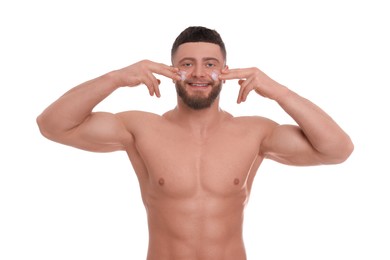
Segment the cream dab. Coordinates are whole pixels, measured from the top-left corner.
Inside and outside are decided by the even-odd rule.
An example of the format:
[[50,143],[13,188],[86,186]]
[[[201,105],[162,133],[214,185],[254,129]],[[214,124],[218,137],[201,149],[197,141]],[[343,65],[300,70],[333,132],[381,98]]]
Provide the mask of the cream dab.
[[219,76],[218,71],[217,73],[214,69],[214,71],[213,72],[212,70],[211,77],[214,81],[217,81]]
[[179,71],[178,74],[180,75],[181,79],[181,81],[184,81],[188,78],[186,76],[187,72],[185,71]]

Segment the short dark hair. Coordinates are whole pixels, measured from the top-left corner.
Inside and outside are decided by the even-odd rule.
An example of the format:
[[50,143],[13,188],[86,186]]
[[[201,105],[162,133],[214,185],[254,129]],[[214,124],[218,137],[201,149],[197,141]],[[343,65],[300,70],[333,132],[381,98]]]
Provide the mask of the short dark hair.
[[223,56],[226,61],[226,50],[225,45],[219,33],[215,30],[200,26],[190,26],[180,33],[179,35],[174,42],[171,51],[171,59],[173,59],[173,56],[176,52],[179,46],[182,44],[190,42],[202,42],[213,43],[219,45],[223,55]]

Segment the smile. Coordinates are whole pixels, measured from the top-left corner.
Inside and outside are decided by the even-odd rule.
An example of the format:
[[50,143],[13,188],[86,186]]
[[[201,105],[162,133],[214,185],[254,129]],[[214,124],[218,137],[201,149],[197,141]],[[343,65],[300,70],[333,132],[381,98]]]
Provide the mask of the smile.
[[210,85],[207,83],[189,83],[190,86],[195,87],[207,87]]

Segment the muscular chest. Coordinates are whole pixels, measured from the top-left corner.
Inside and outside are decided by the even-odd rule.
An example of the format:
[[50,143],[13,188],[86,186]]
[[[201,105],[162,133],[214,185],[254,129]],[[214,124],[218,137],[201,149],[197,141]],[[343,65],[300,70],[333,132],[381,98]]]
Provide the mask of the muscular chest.
[[211,193],[217,196],[225,196],[237,194],[246,190],[250,176],[254,172],[253,166],[258,153],[258,142],[250,136],[246,136],[232,135],[228,132],[220,132],[217,134],[211,135],[206,138],[195,138],[188,134],[173,131],[169,132],[161,133],[155,138],[139,139],[137,143],[137,148],[147,171],[144,178],[148,185],[154,191],[168,195],[186,197],[201,193]]

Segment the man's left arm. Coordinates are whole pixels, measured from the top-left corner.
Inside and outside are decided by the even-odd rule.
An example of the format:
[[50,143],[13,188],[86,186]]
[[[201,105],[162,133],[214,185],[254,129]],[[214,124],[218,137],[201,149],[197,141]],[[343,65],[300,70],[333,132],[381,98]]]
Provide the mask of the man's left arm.
[[316,105],[307,99],[302,97],[286,87],[273,80],[257,68],[250,68],[246,69],[235,69],[223,71],[220,76],[220,80],[239,79],[240,90],[237,101],[239,103],[245,101],[249,93],[253,90],[260,95],[275,101],[295,120],[298,126],[288,125],[275,125],[269,133],[264,139],[261,145],[261,152],[267,157],[286,164],[297,165],[333,164],[345,161],[350,155],[354,148],[353,144],[350,138],[346,133],[329,115]]

